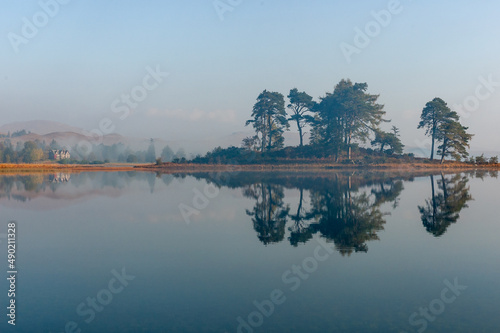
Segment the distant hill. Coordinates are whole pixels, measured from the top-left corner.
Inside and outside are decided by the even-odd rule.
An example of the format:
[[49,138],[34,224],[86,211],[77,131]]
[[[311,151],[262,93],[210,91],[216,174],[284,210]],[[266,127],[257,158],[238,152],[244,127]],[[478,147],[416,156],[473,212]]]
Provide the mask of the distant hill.
[[[48,145],[54,140],[60,145],[69,148],[77,144],[82,141],[86,141],[93,142],[93,138],[85,135],[73,132],[53,132],[46,134],[42,135],[35,133],[31,133],[9,139],[14,146],[19,142],[23,143],[27,141],[33,141],[38,140],[41,142],[45,141]],[[111,145],[119,143],[126,143],[127,139],[122,136],[118,134],[111,134],[103,136],[102,143],[106,145]],[[1,138],[0,142],[5,140],[8,138]]]
[[[13,133],[24,130],[31,133],[17,137],[9,138],[14,146],[19,142],[23,143],[27,141],[33,141],[38,140],[49,145],[53,139],[61,146],[69,149],[82,141],[87,141],[95,143],[94,139],[89,135],[87,130],[58,122],[43,120],[30,121],[10,123],[0,126],[0,134],[4,134]],[[149,138],[126,137],[116,133],[112,133],[103,136],[102,141],[104,145],[111,145],[121,143],[129,147],[134,150],[145,150],[149,146],[150,140]],[[176,150],[183,147],[180,142],[168,141],[154,137],[157,154],[159,154],[165,145],[170,145],[172,149]],[[0,138],[0,142],[4,141],[8,138]]]
[[82,129],[58,122],[53,121],[41,120],[35,120],[31,121],[16,122],[7,124],[0,126],[0,133],[7,134],[8,132],[13,133],[17,131],[23,130],[41,135],[57,132],[71,132],[79,134],[84,134],[85,131]]
[[[28,121],[11,123],[0,126],[0,134],[14,133],[18,131],[25,130],[30,133],[26,135],[10,139],[15,146],[18,142],[33,141],[37,139],[48,144],[54,139],[62,146],[69,148],[73,146],[82,140],[87,140],[91,141],[89,136],[84,135],[89,132],[84,129],[53,121],[43,120]],[[233,145],[240,146],[243,138],[254,135],[254,131],[248,130],[211,138],[207,138],[203,141],[197,140],[189,140],[177,141],[154,138],[157,154],[160,154],[164,146],[168,145],[175,151],[182,147],[189,154],[204,154],[209,151],[218,146],[225,148]],[[129,146],[134,150],[139,150],[146,149],[149,144],[149,138],[140,138],[123,136],[119,134],[114,133],[104,136],[103,141],[104,145],[111,145],[117,143],[122,143],[127,146]],[[299,142],[298,133],[292,132],[284,132],[286,145],[298,145]]]

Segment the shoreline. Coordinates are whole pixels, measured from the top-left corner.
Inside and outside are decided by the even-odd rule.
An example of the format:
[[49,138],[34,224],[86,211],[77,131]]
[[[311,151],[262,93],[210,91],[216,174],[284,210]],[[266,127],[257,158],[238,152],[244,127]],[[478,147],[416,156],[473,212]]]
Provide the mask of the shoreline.
[[110,163],[106,165],[91,165],[83,164],[85,165],[53,164],[46,163],[36,164],[22,164],[0,163],[0,175],[4,174],[21,173],[43,173],[60,172],[75,173],[82,172],[105,171],[109,172],[118,171],[133,171],[138,170],[134,167],[142,167],[142,165],[123,165]]
[[500,170],[500,164],[490,164],[478,165],[459,162],[450,162],[442,164],[438,163],[424,163],[420,162],[412,163],[404,162],[406,163],[391,163],[362,165],[358,164],[343,164],[327,163],[315,164],[311,163],[291,164],[244,164],[240,165],[236,164],[188,164],[164,163],[160,165],[153,164],[137,166],[133,169],[141,169],[159,171],[223,171],[313,171],[349,171],[353,170],[358,171],[388,171],[392,170],[397,171],[442,170]]
[[240,165],[218,164],[186,164],[164,163],[162,165],[150,164],[126,164],[112,163],[104,165],[74,165],[52,164],[0,164],[0,174],[13,173],[39,173],[62,172],[72,173],[87,172],[105,172],[136,171],[170,173],[224,172],[239,172],[243,171],[262,172],[279,172],[283,171],[290,172],[318,172],[369,171],[402,172],[441,171],[466,171],[477,170],[496,171],[500,170],[500,164],[491,165],[476,165],[464,163],[450,162],[442,164],[436,163],[395,163],[364,165],[352,165],[328,163],[318,164],[278,164],[274,165],[268,164],[252,164]]

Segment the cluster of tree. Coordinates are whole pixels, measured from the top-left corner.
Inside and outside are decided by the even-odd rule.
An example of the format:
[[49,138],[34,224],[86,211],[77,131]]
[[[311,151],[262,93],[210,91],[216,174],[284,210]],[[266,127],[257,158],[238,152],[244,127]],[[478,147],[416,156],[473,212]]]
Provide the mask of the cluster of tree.
[[498,156],[493,156],[489,158],[489,159],[484,156],[484,154],[479,155],[481,156],[471,157],[470,156],[469,163],[474,164],[484,165],[487,164],[497,164],[499,163]]
[[398,129],[393,126],[392,132],[385,132],[380,128],[381,122],[388,122],[384,117],[383,105],[376,103],[379,96],[367,93],[368,85],[364,83],[353,83],[349,80],[341,80],[335,87],[334,91],[328,93],[317,102],[306,92],[300,92],[295,88],[291,90],[288,96],[289,102],[287,108],[290,114],[286,113],[284,96],[278,92],[271,92],[264,90],[258,97],[252,112],[252,119],[247,121],[245,125],[252,125],[256,133],[253,137],[245,138],[242,143],[243,148],[265,152],[282,149],[284,145],[283,133],[290,128],[290,122],[294,123],[298,130],[300,141],[299,147],[304,146],[305,127],[310,127],[310,139],[309,146],[318,146],[332,153],[337,161],[344,151],[347,159],[352,159],[352,148],[360,143],[366,143],[370,137],[374,138],[371,142],[373,146],[380,147],[380,152],[385,152],[391,154],[402,154],[404,145],[400,142]]
[[[90,151],[83,153],[76,145],[68,148],[59,144],[57,141],[53,140],[48,144],[44,141],[39,140],[22,142],[18,141],[14,146],[9,138],[0,143],[0,163],[30,163],[49,159],[49,150],[59,150],[68,149],[71,154],[71,160],[61,160],[60,163],[93,163],[116,162],[143,163],[152,163],[157,159],[157,155],[153,139],[146,150],[133,150],[121,143],[110,145],[101,144],[92,146]],[[181,148],[175,152],[167,145],[162,150],[160,156],[161,160],[169,162],[174,161],[178,162],[186,160],[186,154],[183,148]]]
[[186,161],[187,156],[185,151],[183,148],[179,148],[174,154],[174,152],[168,145],[163,148],[163,149],[160,156],[162,161],[167,162],[176,162],[181,163]]
[[19,143],[16,147],[13,147],[9,139],[5,141],[0,143],[0,162],[5,163],[31,163],[43,160],[47,158],[47,156],[44,151],[37,142],[28,141],[23,144]]
[[[137,163],[154,163],[157,159],[157,155],[154,141],[152,138],[148,147],[146,150],[135,150],[135,151],[121,143],[115,144],[108,146],[103,144],[97,145],[93,145],[90,153],[85,154],[79,153],[78,147],[73,147],[71,151],[75,153],[74,155],[75,159],[90,161],[118,162]],[[161,160],[169,162],[178,159],[187,158],[184,149],[180,148],[176,153],[167,145],[162,149],[160,156]]]
[[12,134],[9,132],[6,134],[4,134],[0,133],[0,138],[14,138],[26,135],[32,133],[29,131],[27,131],[23,129],[24,130],[20,130],[13,133]]
[[[368,85],[364,83],[355,83],[342,79],[333,90],[315,102],[310,95],[295,88],[291,89],[287,97],[289,102],[285,108],[285,98],[281,93],[264,90],[257,98],[252,110],[251,119],[246,121],[246,126],[252,125],[255,131],[255,135],[242,139],[241,149],[232,146],[226,149],[219,147],[209,152],[204,157],[198,156],[191,162],[198,163],[251,163],[246,160],[248,155],[245,151],[257,152],[257,160],[264,163],[266,155],[271,162],[281,158],[317,158],[334,157],[335,161],[341,159],[349,161],[353,160],[353,152],[357,152],[366,159],[375,153],[381,156],[388,156],[413,158],[413,154],[403,155],[404,144],[400,140],[399,129],[394,125],[390,131],[384,131],[381,127],[382,123],[390,122],[385,117],[384,106],[377,103],[379,96],[367,93]],[[473,135],[466,132],[468,128],[460,123],[458,114],[450,109],[442,99],[436,98],[426,104],[422,111],[421,118],[418,128],[424,128],[432,140],[431,159],[434,159],[435,145],[443,163],[448,155],[457,160],[468,157],[469,142]],[[298,148],[284,147],[284,132],[290,129],[291,124],[297,128],[300,141]],[[309,143],[305,142],[306,129],[309,129]],[[368,142],[374,149],[360,146]]]
[[468,128],[460,123],[458,113],[451,110],[441,98],[435,98],[427,103],[422,112],[421,119],[417,129],[424,128],[427,134],[431,139],[431,151],[430,160],[434,159],[435,144],[438,143],[438,154],[441,155],[441,163],[444,162],[445,157],[450,156],[459,162],[462,158],[466,159],[468,155],[469,142],[473,135],[466,132]]

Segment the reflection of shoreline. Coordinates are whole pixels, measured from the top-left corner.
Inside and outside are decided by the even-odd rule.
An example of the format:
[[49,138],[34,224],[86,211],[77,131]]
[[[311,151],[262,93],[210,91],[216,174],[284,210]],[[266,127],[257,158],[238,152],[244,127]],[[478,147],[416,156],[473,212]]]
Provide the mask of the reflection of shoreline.
[[0,174],[0,204],[4,206],[10,206],[19,207],[30,201],[30,209],[39,209],[43,210],[60,208],[98,196],[116,198],[131,190],[131,183],[139,181],[148,184],[151,191],[154,191],[155,181],[160,178],[167,185],[174,177],[170,175],[158,175],[150,173],[130,171],[128,172],[117,172],[111,173],[107,172],[95,173],[37,173],[16,175],[8,176]]
[[[98,172],[107,171],[138,171],[138,169],[134,169],[135,165],[115,163],[100,165],[79,165],[57,164],[12,164],[0,163],[0,175],[17,175],[21,173],[41,173],[64,172],[69,173],[90,172],[94,171]],[[141,167],[141,164],[136,166]]]
[[186,164],[164,163],[160,166],[154,164],[139,166],[135,168],[138,170],[149,170],[163,173],[184,172],[209,172],[242,171],[255,172],[262,171],[266,172],[273,171],[288,171],[292,172],[296,171],[333,172],[351,171],[366,172],[375,172],[379,171],[392,172],[418,173],[423,172],[447,172],[451,173],[466,172],[477,170],[489,170],[496,171],[500,170],[500,164],[494,165],[476,165],[459,162],[448,162],[443,164],[435,163],[397,163],[375,164],[338,164],[321,162],[317,163],[307,161],[303,161],[298,163],[280,164]]
[[361,164],[357,165],[326,163],[324,162],[317,163],[308,161],[301,161],[297,163],[281,164],[189,164],[164,163],[160,166],[153,164],[133,164],[113,163],[102,165],[73,165],[51,164],[10,164],[0,163],[0,175],[9,174],[9,175],[18,174],[23,172],[38,173],[47,173],[60,171],[69,173],[88,172],[100,172],[104,171],[108,172],[125,171],[144,171],[165,173],[192,172],[213,172],[244,171],[255,172],[262,171],[266,172],[273,171],[293,171],[301,172],[305,171],[324,172],[358,171],[363,172],[372,172],[381,171],[390,172],[433,173],[443,172],[447,173],[466,172],[477,170],[500,171],[500,164],[492,165],[476,165],[460,162],[447,162],[443,164],[435,163],[397,163],[375,164]]

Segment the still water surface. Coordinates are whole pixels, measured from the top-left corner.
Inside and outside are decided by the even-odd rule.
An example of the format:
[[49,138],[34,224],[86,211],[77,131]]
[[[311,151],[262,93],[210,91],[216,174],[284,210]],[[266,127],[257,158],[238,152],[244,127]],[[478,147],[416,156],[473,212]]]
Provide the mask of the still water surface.
[[70,174],[30,174],[18,176],[0,176],[0,266],[7,275],[6,229],[9,221],[17,221],[17,255],[16,326],[7,325],[8,285],[5,279],[0,282],[1,332],[163,332],[498,332],[500,328],[500,265],[499,180],[494,172],[425,175],[366,173],[293,174],[289,173],[241,173],[182,175],[124,172]]

